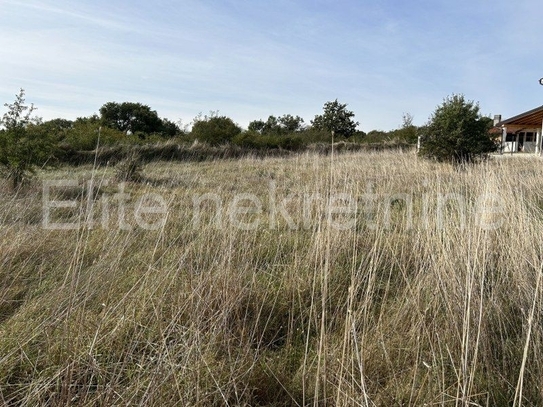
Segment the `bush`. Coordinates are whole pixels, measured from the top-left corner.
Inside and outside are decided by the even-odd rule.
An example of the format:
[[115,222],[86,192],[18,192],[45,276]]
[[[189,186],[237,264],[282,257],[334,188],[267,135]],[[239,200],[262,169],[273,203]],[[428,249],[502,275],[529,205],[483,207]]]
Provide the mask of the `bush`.
[[[309,127],[311,128],[306,129],[302,134],[304,141],[309,144],[312,143],[328,143],[332,142],[332,136],[331,131],[318,129],[314,127]],[[335,142],[343,138],[335,134]]]
[[230,143],[237,135],[241,133],[242,129],[229,118],[225,116],[218,116],[211,114],[213,115],[196,118],[191,132],[193,137],[198,140],[213,145],[217,145]]
[[68,145],[75,150],[90,151],[95,149],[100,146],[107,146],[116,145],[125,142],[129,142],[128,137],[123,133],[114,129],[106,127],[102,127],[97,123],[91,120],[77,120],[73,127],[67,131],[66,136],[62,143]]
[[304,142],[302,138],[298,135],[289,135],[291,136],[280,137],[278,141],[278,146],[283,149],[285,149],[291,151],[296,151],[301,150],[304,146]]
[[265,137],[258,133],[254,131],[246,131],[239,134],[234,137],[232,141],[235,145],[245,148],[259,149],[264,148],[266,143],[264,141]]
[[478,104],[472,101],[466,101],[463,95],[454,95],[445,99],[442,105],[438,106],[436,110],[431,117],[423,135],[421,148],[419,152],[421,156],[434,159],[438,161],[447,161],[455,163],[464,163],[486,158],[489,153],[496,151],[497,146],[488,133],[492,123],[491,119],[480,116]]
[[0,163],[7,177],[12,183],[13,188],[17,189],[26,177],[33,173],[36,166],[44,166],[52,161],[54,150],[54,144],[45,131],[39,126],[40,120],[32,116],[34,105],[26,106],[24,96],[24,90],[21,89],[13,104],[4,104],[8,109],[0,122],[3,128],[0,132]]
[[232,141],[234,144],[244,148],[257,149],[283,149],[291,151],[297,151],[304,147],[304,141],[300,135],[294,134],[286,136],[274,135],[262,135],[254,131],[246,131],[236,136]]

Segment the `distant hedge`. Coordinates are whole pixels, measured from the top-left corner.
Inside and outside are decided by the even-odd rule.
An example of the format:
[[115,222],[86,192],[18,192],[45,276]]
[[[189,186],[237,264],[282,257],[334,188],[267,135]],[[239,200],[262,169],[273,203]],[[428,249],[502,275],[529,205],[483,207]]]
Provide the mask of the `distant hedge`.
[[[191,145],[172,142],[167,142],[148,145],[121,145],[101,147],[96,150],[81,151],[75,149],[68,145],[60,145],[57,155],[58,162],[73,165],[96,164],[101,166],[108,165],[113,165],[127,158],[130,154],[137,153],[143,162],[160,161],[187,161],[192,162],[209,161],[223,159],[236,159],[249,156],[260,158],[269,157],[283,157],[306,151],[327,155],[331,153],[333,146],[329,143],[316,143],[305,146],[296,146],[296,149],[274,148],[263,148],[256,146],[246,147],[229,144],[221,146],[212,146],[202,143],[196,143]],[[335,152],[377,151],[395,149],[408,149],[413,147],[409,143],[401,142],[362,144],[345,142],[334,143],[333,148]]]

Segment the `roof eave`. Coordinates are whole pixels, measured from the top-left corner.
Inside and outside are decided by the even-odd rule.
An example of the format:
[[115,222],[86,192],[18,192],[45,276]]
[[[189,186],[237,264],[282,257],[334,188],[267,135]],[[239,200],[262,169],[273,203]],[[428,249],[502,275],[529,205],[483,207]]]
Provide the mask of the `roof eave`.
[[501,126],[499,127],[509,124],[514,124],[518,121],[522,119],[535,114],[540,113],[543,115],[543,105],[528,111],[520,114],[510,118],[502,121],[496,124],[496,126]]

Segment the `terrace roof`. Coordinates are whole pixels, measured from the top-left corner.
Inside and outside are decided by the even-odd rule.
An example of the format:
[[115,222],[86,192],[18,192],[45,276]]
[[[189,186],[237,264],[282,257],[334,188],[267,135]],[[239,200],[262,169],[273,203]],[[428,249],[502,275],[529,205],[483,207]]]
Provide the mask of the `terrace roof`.
[[497,124],[497,126],[512,125],[516,126],[535,127],[541,128],[543,121],[543,105],[541,106],[513,117],[502,121]]

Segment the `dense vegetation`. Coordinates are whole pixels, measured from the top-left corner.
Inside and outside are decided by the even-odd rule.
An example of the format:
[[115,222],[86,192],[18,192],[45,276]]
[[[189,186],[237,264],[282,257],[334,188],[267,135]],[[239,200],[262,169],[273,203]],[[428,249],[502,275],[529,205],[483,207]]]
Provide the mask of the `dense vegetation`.
[[225,156],[253,154],[262,155],[275,155],[290,151],[298,151],[310,148],[315,149],[318,143],[342,142],[352,144],[372,144],[378,148],[385,146],[408,146],[416,141],[416,127],[409,123],[396,130],[388,132],[373,131],[368,134],[357,130],[358,122],[354,122],[354,113],[346,109],[347,105],[335,101],[325,103],[322,114],[315,116],[310,125],[306,125],[301,117],[287,114],[277,117],[271,114],[266,121],[261,119],[253,120],[245,131],[229,117],[212,112],[208,115],[197,115],[191,124],[190,130],[159,116],[157,112],[147,105],[133,102],[107,102],[99,110],[99,114],[79,118],[73,121],[61,118],[45,121],[32,114],[35,106],[25,104],[24,91],[21,90],[14,104],[4,104],[7,109],[0,127],[0,163],[7,171],[15,187],[36,167],[61,163],[75,164],[88,162],[91,156],[99,162],[118,162],[138,149],[143,159],[216,158],[219,154],[215,148],[221,147]]

